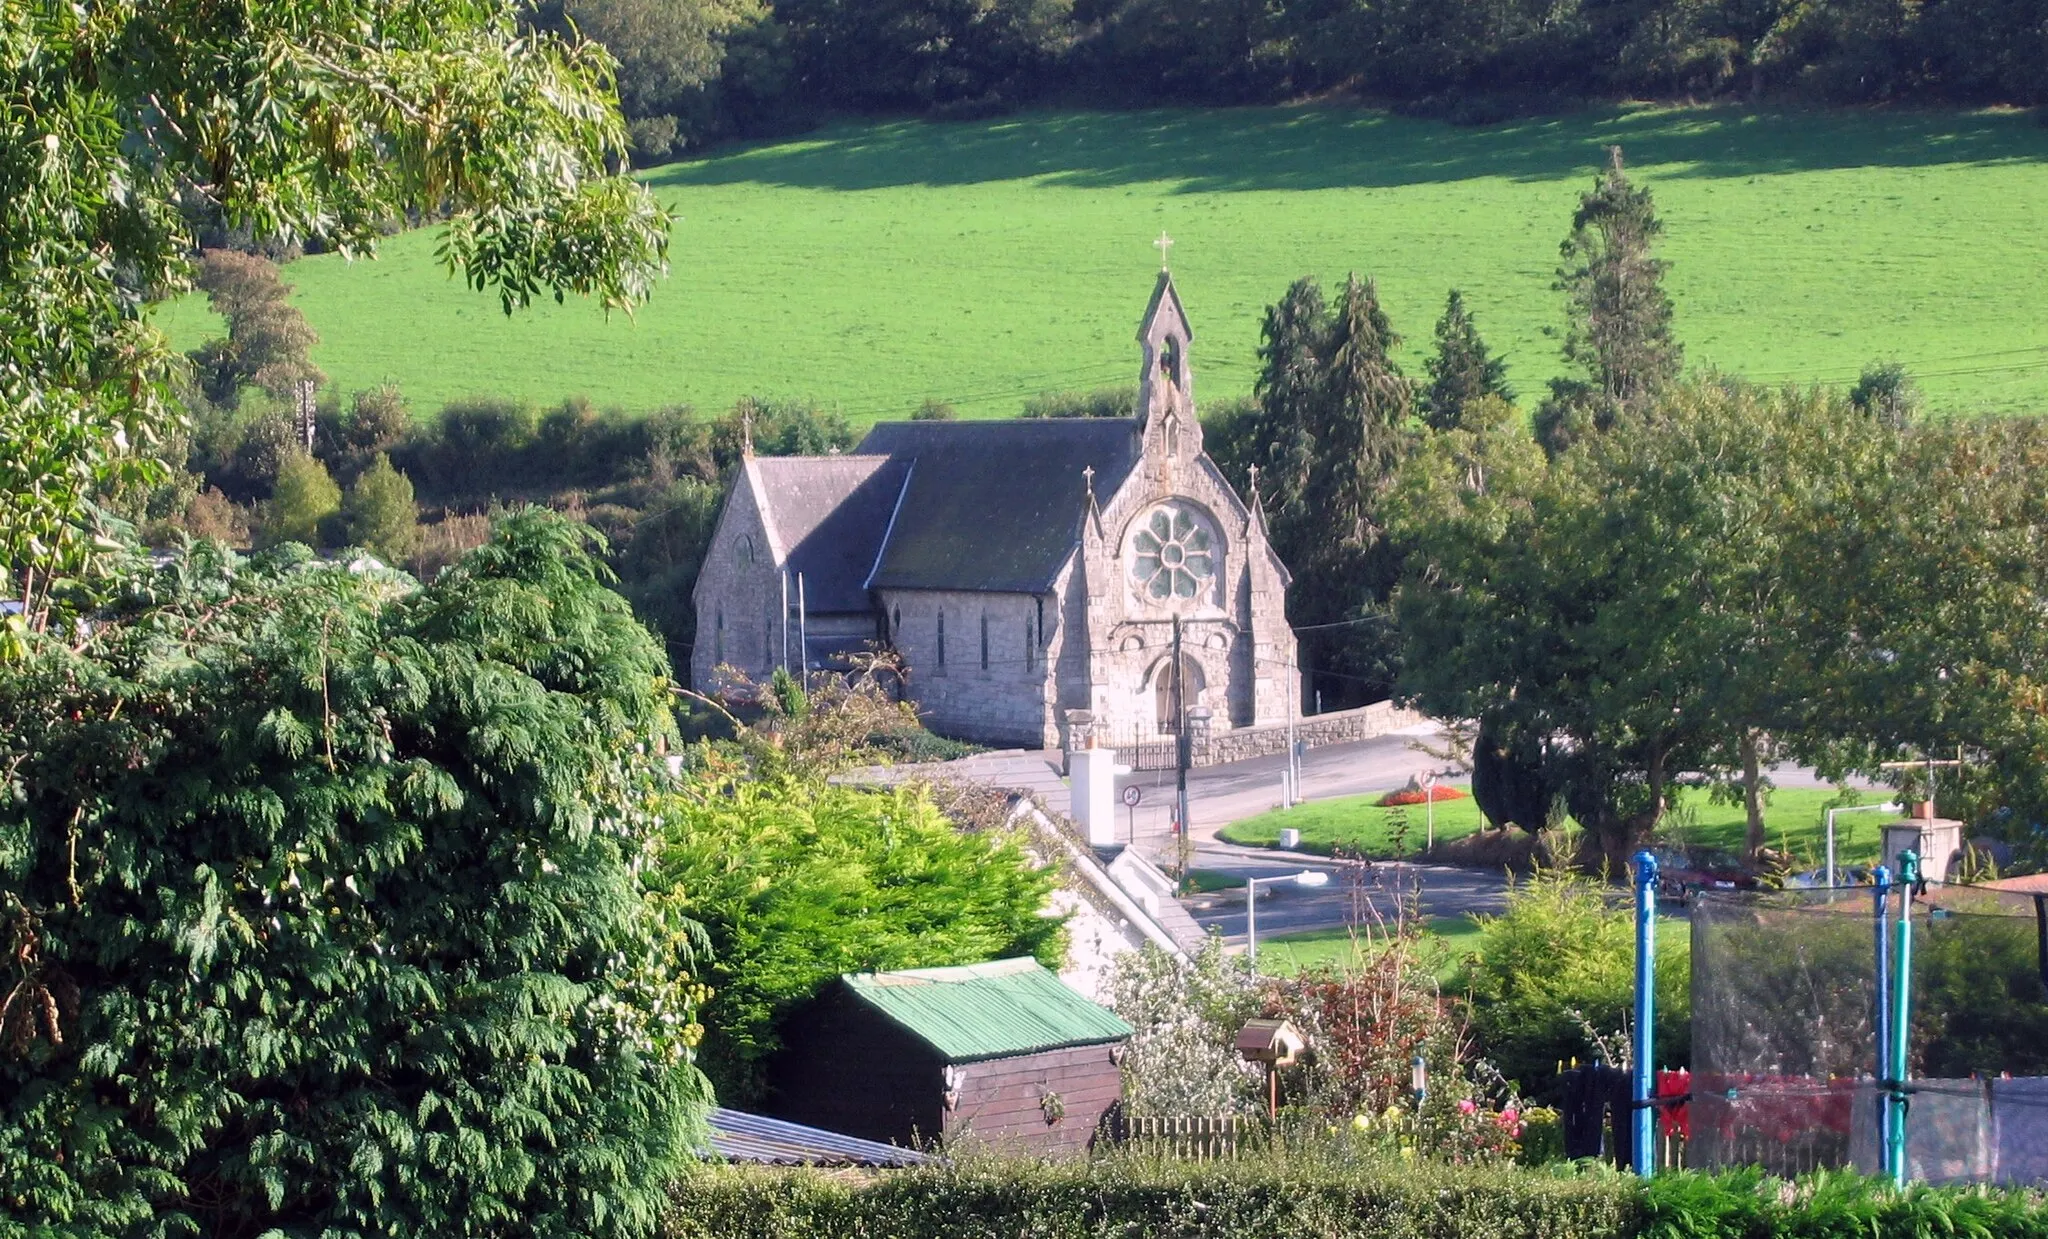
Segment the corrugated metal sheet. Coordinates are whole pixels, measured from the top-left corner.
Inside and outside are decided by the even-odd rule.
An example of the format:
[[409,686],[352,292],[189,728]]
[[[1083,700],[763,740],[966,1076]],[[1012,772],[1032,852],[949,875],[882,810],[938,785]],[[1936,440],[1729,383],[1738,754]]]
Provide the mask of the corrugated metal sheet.
[[887,1167],[907,1167],[932,1163],[941,1160],[922,1152],[724,1108],[716,1108],[710,1118],[712,1154],[726,1161],[773,1165],[821,1165]]
[[948,1061],[965,1062],[1040,1051],[1064,1046],[1108,1043],[1129,1037],[1133,1030],[1113,1013],[1076,992],[1030,958],[966,966],[844,976],[843,980],[855,995],[932,1046]]

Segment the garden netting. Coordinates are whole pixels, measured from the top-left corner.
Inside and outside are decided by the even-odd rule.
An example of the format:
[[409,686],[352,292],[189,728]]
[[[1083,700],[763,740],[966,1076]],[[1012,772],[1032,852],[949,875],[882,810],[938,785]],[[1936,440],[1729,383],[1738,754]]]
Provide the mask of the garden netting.
[[[1877,951],[1871,889],[1701,895],[1692,906],[1693,1077],[1688,1166],[1754,1165],[1784,1175],[1822,1168],[1852,1167],[1875,1174],[1881,1163]],[[2048,982],[2042,925],[2033,898],[1962,886],[1935,886],[1913,902],[1913,953],[1906,1130],[1907,1175],[1928,1182],[2048,1183]]]

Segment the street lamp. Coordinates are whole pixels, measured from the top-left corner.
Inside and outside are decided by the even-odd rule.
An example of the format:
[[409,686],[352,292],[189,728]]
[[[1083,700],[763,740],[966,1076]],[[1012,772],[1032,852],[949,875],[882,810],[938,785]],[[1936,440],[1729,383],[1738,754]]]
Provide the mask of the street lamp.
[[1247,959],[1256,972],[1257,953],[1256,936],[1256,904],[1258,884],[1263,883],[1291,882],[1301,888],[1312,889],[1327,885],[1331,879],[1327,872],[1305,869],[1295,874],[1266,877],[1249,877],[1246,882],[1247,916]]

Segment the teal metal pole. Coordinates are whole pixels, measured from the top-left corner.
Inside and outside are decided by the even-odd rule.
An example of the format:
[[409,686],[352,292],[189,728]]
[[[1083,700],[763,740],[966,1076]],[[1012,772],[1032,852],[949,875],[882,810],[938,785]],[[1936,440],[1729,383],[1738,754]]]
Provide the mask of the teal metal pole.
[[1658,863],[1653,853],[1644,850],[1636,855],[1636,955],[1632,1089],[1632,1166],[1639,1175],[1649,1177],[1653,1172],[1655,1114],[1652,1109],[1655,960],[1656,901]]
[[1895,1186],[1904,1187],[1907,1173],[1906,1142],[1907,1098],[1903,1090],[1909,1068],[1912,950],[1911,909],[1914,889],[1919,877],[1919,856],[1909,848],[1899,853],[1901,909],[1895,928],[1896,940],[1893,962],[1896,974],[1892,990],[1894,1008],[1891,1023],[1891,1058],[1887,1070],[1892,1090],[1889,1096],[1887,1152],[1892,1161],[1888,1169]]
[[1878,1170],[1880,1174],[1889,1174],[1892,1166],[1890,1111],[1892,1094],[1883,1082],[1889,1077],[1891,1057],[1892,974],[1890,960],[1889,899],[1892,883],[1890,870],[1881,864],[1874,869],[1873,896],[1876,1000],[1875,1007],[1876,1047],[1873,1069],[1879,1087],[1875,1115],[1880,1155]]

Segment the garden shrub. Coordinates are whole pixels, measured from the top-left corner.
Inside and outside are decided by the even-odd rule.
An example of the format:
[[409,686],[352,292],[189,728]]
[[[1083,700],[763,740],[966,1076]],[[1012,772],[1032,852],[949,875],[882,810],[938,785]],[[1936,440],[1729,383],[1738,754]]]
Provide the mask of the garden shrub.
[[667,1218],[668,1239],[1212,1239],[1682,1239],[1885,1239],[1892,1236],[1953,1236],[1957,1239],[2048,1239],[2048,1203],[2030,1191],[1916,1185],[1900,1192],[1881,1180],[1845,1173],[1818,1173],[1790,1183],[1743,1171],[1712,1175],[1676,1173],[1645,1181],[1605,1171],[1448,1166],[1426,1161],[1346,1161],[1334,1144],[1222,1162],[1175,1162],[1121,1155],[1053,1165],[967,1157],[955,1168],[901,1172],[866,1181],[827,1172],[716,1168],[678,1182]]
[[1637,1188],[1617,1175],[1575,1175],[1394,1161],[1360,1167],[1327,1162],[1302,1149],[1235,1162],[1183,1163],[1117,1156],[1086,1162],[1044,1164],[968,1159],[955,1169],[896,1173],[868,1183],[815,1172],[710,1171],[681,1180],[674,1193],[668,1221],[669,1239],[1123,1239],[1372,1239],[1431,1236],[1446,1239],[1621,1239],[1634,1233]]
[[[1503,913],[1482,919],[1480,948],[1450,985],[1465,992],[1478,1049],[1528,1096],[1554,1101],[1558,1062],[1575,1058],[1587,1062],[1602,1053],[1592,1034],[1616,1045],[1632,1010],[1634,979],[1633,909],[1611,900],[1611,887],[1557,870],[1545,870],[1509,891]],[[1679,941],[1659,955],[1657,1050],[1659,1067],[1685,1066],[1690,1060],[1690,957]]]
[[763,1062],[779,1045],[778,1022],[841,973],[965,964],[1029,954],[1057,970],[1065,950],[1062,921],[1042,915],[1055,875],[1034,865],[1013,837],[994,833],[963,834],[941,816],[920,786],[887,791],[848,787],[728,759],[706,746],[694,751],[695,767],[679,790],[650,802],[663,836],[650,875],[667,908],[704,924],[711,950],[708,972],[715,991],[705,1011],[704,1066],[726,1104],[744,1105],[760,1095]]

